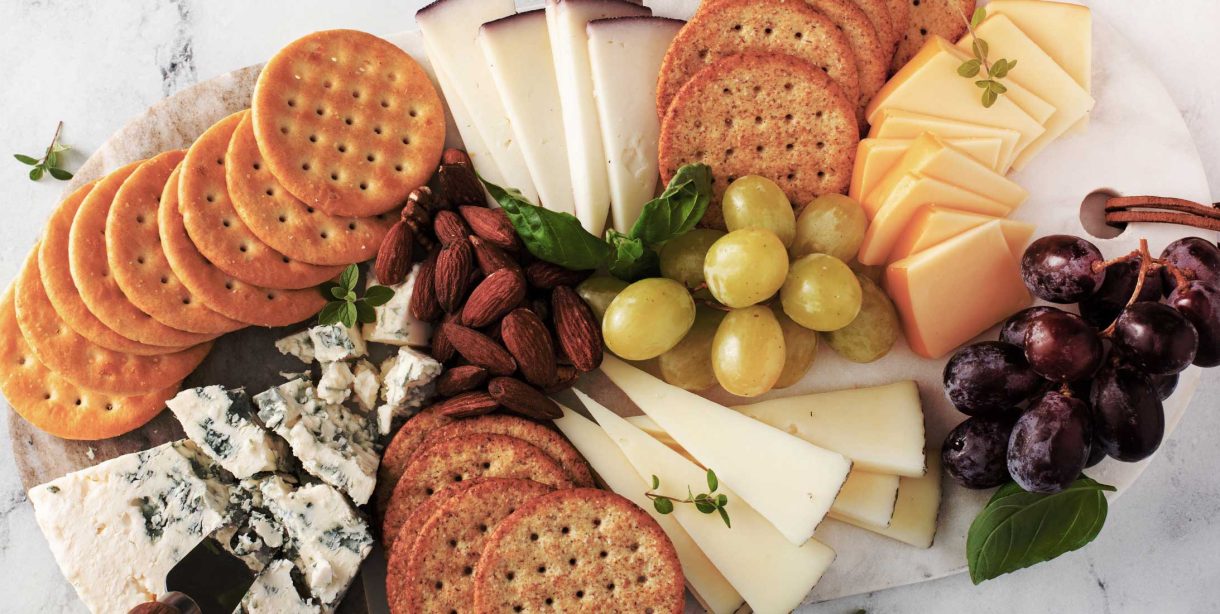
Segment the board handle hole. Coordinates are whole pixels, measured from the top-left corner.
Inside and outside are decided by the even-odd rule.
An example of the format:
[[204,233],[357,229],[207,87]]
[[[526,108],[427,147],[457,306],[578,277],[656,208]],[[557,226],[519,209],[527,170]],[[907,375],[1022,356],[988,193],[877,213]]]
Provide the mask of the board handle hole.
[[1094,191],[1085,196],[1080,206],[1079,218],[1085,231],[1095,238],[1104,239],[1113,239],[1123,234],[1127,227],[1126,223],[1112,224],[1107,223],[1105,217],[1105,207],[1108,200],[1119,195],[1119,193],[1109,188],[1103,188]]

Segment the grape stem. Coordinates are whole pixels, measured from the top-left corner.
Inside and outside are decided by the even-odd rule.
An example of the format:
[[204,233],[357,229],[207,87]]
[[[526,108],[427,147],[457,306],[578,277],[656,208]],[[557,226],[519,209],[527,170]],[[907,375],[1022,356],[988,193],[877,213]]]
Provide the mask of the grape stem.
[[[1169,267],[1171,271],[1177,275],[1181,275],[1180,271],[1164,262],[1154,260],[1151,256],[1146,239],[1140,238],[1139,249],[1121,258],[1130,259],[1138,256],[1140,263],[1137,280],[1133,293],[1125,306],[1129,307],[1135,303],[1141,294],[1149,272],[1154,264]],[[1106,338],[1112,337],[1116,328],[1118,317],[1100,334]]]

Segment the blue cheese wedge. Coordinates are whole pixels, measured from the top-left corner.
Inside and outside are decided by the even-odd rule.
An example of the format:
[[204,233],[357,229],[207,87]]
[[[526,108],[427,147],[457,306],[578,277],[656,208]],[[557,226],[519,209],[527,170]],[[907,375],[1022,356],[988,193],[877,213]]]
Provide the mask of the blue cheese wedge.
[[384,404],[377,408],[378,431],[382,434],[388,434],[392,429],[394,423],[422,408],[435,391],[434,381],[443,369],[442,365],[430,356],[407,347],[401,347],[397,354],[383,362],[381,369],[382,386],[381,393]]
[[229,512],[226,524],[214,534],[214,538],[225,548],[245,562],[250,569],[257,572],[265,568],[271,560],[279,556],[285,544],[284,530],[280,522],[267,507],[263,497],[261,485],[266,480],[284,480],[277,474],[255,479],[243,480],[232,488],[229,504]]
[[246,478],[260,472],[274,471],[280,466],[283,447],[274,437],[255,422],[249,399],[243,391],[227,391],[219,385],[183,390],[166,404],[178,419],[187,435],[223,467],[238,478]]
[[259,409],[258,415],[265,425],[286,440],[304,469],[321,480],[345,492],[360,506],[367,502],[375,486],[379,457],[374,447],[374,438],[368,419],[340,405],[331,405],[318,398],[315,389],[307,380],[298,379],[260,393],[254,400]]
[[[362,331],[366,340],[390,345],[424,347],[430,344],[431,327],[428,323],[420,321],[412,316],[409,308],[416,278],[420,270],[420,265],[416,264],[401,284],[390,286],[394,291],[394,296],[386,303],[374,308],[376,318],[374,322],[364,324]],[[370,271],[368,286],[379,284]]]
[[33,488],[28,492],[37,520],[66,579],[73,585],[84,605],[94,612],[123,612],[166,593],[165,576],[191,549],[225,522],[230,492],[225,472],[194,443],[182,439],[144,451],[125,455]]
[[261,571],[237,608],[238,614],[320,614],[322,609],[317,600],[301,595],[293,580],[294,565],[291,561],[280,559],[272,562]]
[[322,364],[321,375],[316,388],[318,397],[329,404],[336,405],[342,404],[351,394],[355,378],[350,366],[345,362],[329,362]]
[[377,404],[381,383],[381,376],[378,368],[368,361],[362,359],[355,364],[353,378],[352,389],[355,394],[359,407],[366,412],[372,411]]
[[309,364],[313,362],[315,358],[314,353],[314,346],[310,335],[310,331],[306,330],[277,340],[275,346],[282,354],[295,357],[305,364]]
[[354,327],[350,328],[337,324],[312,327],[308,332],[313,345],[314,353],[314,359],[322,363],[350,360],[362,357],[367,355],[367,346],[358,329]]

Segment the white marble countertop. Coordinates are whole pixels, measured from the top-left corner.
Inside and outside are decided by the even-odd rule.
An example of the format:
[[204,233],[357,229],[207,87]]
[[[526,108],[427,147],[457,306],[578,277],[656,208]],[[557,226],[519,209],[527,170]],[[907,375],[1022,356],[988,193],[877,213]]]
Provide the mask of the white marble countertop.
[[[32,184],[9,154],[40,152],[60,119],[65,121],[64,141],[76,148],[66,163],[71,169],[132,116],[163,97],[195,82],[263,60],[291,39],[319,28],[349,27],[384,34],[409,28],[417,0],[395,3],[360,0],[333,2],[273,0],[130,0],[121,3],[60,0],[0,0],[0,84],[0,206],[8,210],[0,227],[0,280],[12,280],[58,199],[62,186],[49,180]],[[1220,376],[1207,374],[1190,410],[1138,483],[1113,507],[1102,535],[1086,549],[974,588],[965,575],[811,606],[808,613],[964,611],[979,604],[994,612],[1211,612],[1220,602],[1220,451],[1215,439],[1220,431]],[[1182,0],[1172,3],[1096,0],[1091,2],[1098,14],[1119,29],[1162,78],[1195,134],[1214,194],[1220,195],[1220,74],[1209,68],[1211,58],[1220,56],[1220,41],[1213,30],[1220,21],[1220,1]],[[37,527],[12,462],[5,420],[0,422],[0,587],[1,611],[26,612],[83,611],[71,588],[65,583]]]

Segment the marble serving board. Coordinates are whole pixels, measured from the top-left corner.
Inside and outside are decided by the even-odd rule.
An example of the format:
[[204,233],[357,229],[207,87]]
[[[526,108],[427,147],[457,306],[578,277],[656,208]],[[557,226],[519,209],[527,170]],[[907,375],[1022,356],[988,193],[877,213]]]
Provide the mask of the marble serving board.
[[[1094,67],[1094,93],[1098,103],[1088,133],[1064,137],[1014,178],[1032,195],[1013,217],[1037,224],[1039,235],[1062,232],[1090,236],[1081,221],[1081,203],[1087,195],[1099,189],[1127,195],[1144,194],[1169,195],[1211,203],[1203,166],[1190,133],[1165,89],[1114,28],[1100,21],[1095,24],[1094,55],[1105,63]],[[963,571],[966,528],[990,493],[967,491],[946,481],[936,544],[929,550],[916,549],[828,519],[816,536],[837,550],[837,561],[805,601],[815,602],[933,579]],[[160,102],[122,128],[83,165],[68,190],[122,165],[168,149],[187,146],[217,119],[248,106],[258,66],[242,69],[196,85]],[[886,358],[868,365],[851,364],[824,348],[810,374],[795,387],[771,393],[763,398],[886,383],[901,379],[916,379],[924,402],[928,440],[934,448],[963,417],[947,403],[939,385],[944,361],[918,358],[901,342]],[[34,429],[10,410],[9,419],[17,465],[26,488],[98,462],[183,436],[179,427],[168,411],[132,434],[100,442],[74,442],[57,439]],[[287,329],[249,329],[225,336],[184,386],[216,384],[259,390],[279,381],[278,371],[301,371],[301,365],[276,353],[272,341],[299,327]],[[1129,252],[1143,236],[1156,251],[1177,237],[1200,233],[1186,227],[1133,224],[1115,238],[1091,237],[1108,257]],[[349,612],[384,612],[383,561],[376,551],[342,607]],[[1177,393],[1166,403],[1167,435],[1177,426],[1199,380],[1200,370],[1193,368],[1183,373]],[[1134,465],[1107,461],[1089,473],[1124,492],[1137,478],[1151,459]],[[640,412],[603,378],[594,373],[577,384],[600,400],[613,399],[612,408],[627,416]],[[649,0],[657,15],[687,18],[698,3],[688,0]],[[418,57],[423,51],[417,33],[405,33],[390,38]],[[741,403],[721,390],[706,395],[724,403]],[[450,144],[460,143],[452,128]]]

